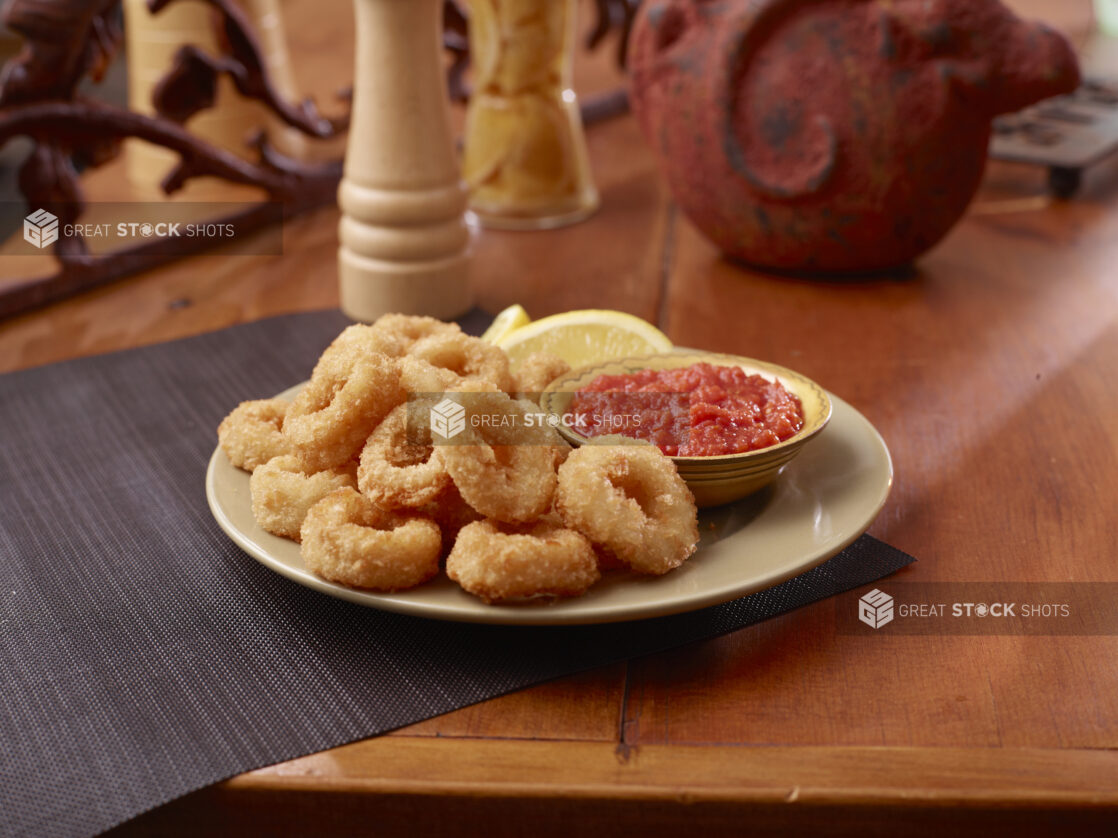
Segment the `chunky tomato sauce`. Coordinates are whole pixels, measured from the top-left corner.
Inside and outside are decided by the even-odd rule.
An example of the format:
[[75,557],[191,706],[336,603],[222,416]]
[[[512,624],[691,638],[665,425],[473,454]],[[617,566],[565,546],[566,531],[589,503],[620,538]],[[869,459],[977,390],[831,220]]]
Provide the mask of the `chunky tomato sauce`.
[[767,447],[792,437],[803,427],[803,410],[799,399],[779,384],[732,366],[720,366],[703,362],[685,368],[666,370],[644,370],[628,374],[600,376],[574,394],[568,412],[577,419],[576,431],[589,437],[616,433],[653,442],[668,456],[710,456],[744,452]]

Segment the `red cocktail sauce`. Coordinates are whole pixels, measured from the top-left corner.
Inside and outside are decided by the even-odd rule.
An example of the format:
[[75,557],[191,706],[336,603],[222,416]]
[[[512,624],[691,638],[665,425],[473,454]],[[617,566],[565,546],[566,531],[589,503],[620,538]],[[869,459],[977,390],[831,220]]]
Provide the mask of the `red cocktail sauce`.
[[710,456],[745,452],[767,447],[792,437],[803,427],[803,410],[800,400],[781,385],[736,367],[700,362],[683,369],[647,370],[618,375],[601,375],[574,394],[568,412],[583,420],[574,428],[584,436],[598,436],[616,433],[653,442],[669,456]]

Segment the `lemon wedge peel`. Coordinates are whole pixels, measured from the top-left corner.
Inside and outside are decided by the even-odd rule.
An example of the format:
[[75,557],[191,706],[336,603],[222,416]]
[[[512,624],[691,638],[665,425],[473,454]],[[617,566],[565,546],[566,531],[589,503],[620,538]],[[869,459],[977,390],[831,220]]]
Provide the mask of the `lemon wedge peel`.
[[561,358],[574,368],[626,357],[668,352],[674,349],[670,339],[654,326],[639,317],[619,311],[588,309],[561,313],[534,321],[507,332],[494,342],[508,354],[514,370],[526,357],[536,352],[548,352]]

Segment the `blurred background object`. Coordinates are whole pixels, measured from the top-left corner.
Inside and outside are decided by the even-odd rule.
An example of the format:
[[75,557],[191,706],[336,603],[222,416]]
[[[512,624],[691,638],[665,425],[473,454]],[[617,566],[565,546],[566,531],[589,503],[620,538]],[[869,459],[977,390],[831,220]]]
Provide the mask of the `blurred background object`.
[[[294,90],[310,91],[321,101],[352,97],[353,0],[127,0],[130,19],[126,38],[121,0],[10,0],[3,12],[14,23],[4,28],[0,46],[6,59],[4,103],[0,112],[0,317],[62,298],[186,254],[149,247],[120,250],[98,241],[78,242],[72,237],[29,255],[20,234],[26,213],[41,208],[46,181],[23,177],[34,189],[19,188],[33,148],[51,149],[52,166],[34,165],[62,190],[68,222],[80,216],[84,225],[113,221],[111,206],[140,201],[128,210],[154,222],[167,198],[174,199],[179,214],[204,203],[279,201],[286,216],[335,201],[345,143],[346,116],[323,118],[309,99],[299,102]],[[594,121],[624,113],[628,104],[615,61],[621,59],[636,0],[582,0],[593,21],[586,46],[598,52],[585,66],[595,67],[585,110]],[[467,98],[468,38],[464,0],[442,0],[444,64],[455,102]],[[291,31],[298,49],[289,57],[281,11],[296,12]],[[276,218],[275,208],[239,222],[265,225]],[[132,109],[128,109],[128,41],[132,52]],[[455,135],[462,130],[463,112],[459,108],[450,117]],[[56,90],[49,77],[61,70],[68,82]],[[53,116],[44,123],[40,106],[48,103]],[[208,248],[205,238],[192,240],[197,249]],[[61,271],[51,255],[62,256],[66,266]],[[257,234],[276,240],[280,232]]]
[[1118,37],[1118,0],[1094,0],[1095,13],[1100,31],[1109,36]]
[[[287,69],[297,70],[300,89],[327,103],[352,79],[352,0],[279,0],[279,7],[287,12],[293,46]],[[625,37],[639,0],[581,0],[578,32],[584,44],[597,50],[579,50],[573,87],[578,90],[584,125],[623,112],[628,104],[616,64],[625,54]],[[1025,17],[1039,17],[1072,37],[1089,67],[1110,68],[1118,51],[1118,39],[1098,36],[1092,0],[1006,0],[1006,5]],[[139,200],[127,175],[125,155],[99,168],[88,167],[89,151],[100,143],[82,141],[74,155],[63,155],[63,167],[71,166],[89,196],[91,218],[100,207],[96,202]],[[0,239],[17,240],[28,207],[18,191],[17,175],[33,145],[16,131],[0,142]],[[462,102],[469,88],[466,0],[443,0],[446,23],[443,39],[452,93]],[[300,131],[308,153],[299,163],[307,172],[309,159],[334,161],[315,169],[313,190],[294,190],[307,205],[311,196],[330,206],[340,174],[344,132],[330,140]],[[100,81],[87,74],[76,83],[79,99],[124,110],[127,94],[125,50],[103,56]],[[0,244],[0,311],[17,310],[8,294],[27,277],[43,278],[52,264],[49,249],[38,256],[9,257],[10,248]],[[54,283],[47,294],[36,294],[34,304],[68,295],[155,264],[139,261],[100,276],[95,281]],[[264,191],[225,181],[219,193],[234,201],[264,195]],[[11,58],[21,47],[21,33],[0,29],[0,55]],[[1111,123],[1101,119],[1089,126],[1065,121],[1061,133],[1084,136]],[[272,67],[267,26],[262,23],[259,41],[263,65]],[[624,161],[611,157],[599,160],[601,178],[626,166]],[[72,5],[83,14],[100,4],[45,0],[54,11]],[[120,0],[108,0],[109,21],[122,30]],[[455,134],[464,130],[464,110],[456,107],[449,118]],[[287,116],[302,120],[299,103],[284,95]],[[260,149],[246,146],[237,158],[251,166]],[[57,47],[70,41],[57,26],[46,37]],[[162,15],[188,0],[156,0]],[[221,87],[229,77],[210,67],[201,69]],[[205,115],[200,111],[181,120],[188,131]],[[1094,75],[1088,79],[1108,91],[1114,82]],[[6,7],[35,8],[36,0],[17,0]],[[274,117],[268,119],[268,132],[281,147],[283,136],[273,131]],[[0,121],[10,120],[12,104],[0,105]],[[1028,206],[1040,206],[1047,200],[1041,183],[1040,194]],[[190,0],[195,4],[210,6],[215,18],[218,5],[204,0]],[[79,126],[61,132],[85,140]],[[280,147],[272,160],[291,159]],[[1024,115],[1032,121],[1041,105]],[[275,88],[284,88],[284,80],[276,76]],[[994,138],[995,155],[1003,136]],[[1099,177],[1108,176],[1100,164]],[[1036,136],[1050,136],[1048,128]],[[994,206],[984,200],[984,211]],[[235,3],[241,10],[254,8]],[[184,183],[196,182],[197,174]],[[1092,104],[1102,113],[1099,101]]]
[[708,7],[690,0],[648,0],[641,7],[630,43],[631,101],[646,138],[655,151],[676,201],[697,227],[729,256],[764,268],[819,274],[877,271],[905,265],[940,241],[961,217],[979,185],[985,165],[993,117],[1075,89],[1080,77],[1073,48],[1062,35],[1040,24],[1024,23],[997,0],[898,0],[888,5],[860,0],[809,5],[790,0],[736,1]]
[[[233,1],[150,0],[140,20],[148,25],[169,7],[202,8],[211,30],[213,53],[181,40],[197,34],[198,17],[173,18],[164,43],[155,29],[142,41],[166,67],[145,97],[150,111],[143,114],[86,94],[89,83],[103,82],[125,42],[119,0],[12,0],[2,10],[5,25],[24,38],[20,50],[5,63],[0,78],[0,147],[19,136],[31,140],[30,150],[19,165],[17,182],[28,211],[56,226],[57,235],[47,242],[24,237],[4,242],[4,251],[23,255],[25,264],[39,275],[7,277],[0,291],[0,316],[24,310],[220,243],[209,235],[154,236],[157,221],[233,226],[242,235],[333,199],[341,165],[308,163],[284,155],[271,142],[262,115],[248,123],[239,122],[240,114],[257,112],[313,138],[332,138],[346,127],[348,116],[323,117],[309,98],[295,105],[285,97],[269,68],[277,59],[259,46],[251,17]],[[198,216],[162,218],[152,195],[132,189],[122,192],[131,200],[147,201],[141,205],[88,202],[81,174],[118,161],[123,141],[132,139],[162,148],[169,159],[149,172],[165,199],[198,178],[215,178],[256,191],[251,205],[202,204]],[[222,107],[211,134],[234,146],[238,138],[253,154],[242,157],[185,127],[213,107],[225,82],[236,88],[236,102]],[[125,232],[126,244],[105,247],[105,241],[121,222],[142,230],[140,238]],[[245,199],[235,188],[206,197],[236,201]],[[51,269],[41,268],[47,251],[57,260]],[[147,92],[150,79],[141,72],[141,86]]]
[[[212,7],[199,0],[180,0],[152,14],[146,0],[122,0],[128,74],[128,106],[134,113],[157,114],[152,97],[174,63],[179,50],[188,45],[214,56],[222,54],[220,19]],[[270,114],[261,104],[238,96],[233,80],[228,75],[218,78],[213,105],[190,119],[190,131],[196,136],[247,159],[252,149],[249,143],[255,131],[266,126],[273,145],[287,156],[300,157],[307,147],[303,136]],[[244,8],[252,22],[264,60],[280,94],[293,99],[297,94],[293,69],[287,54],[279,0],[247,0]],[[138,140],[126,142],[126,158],[129,176],[136,189],[156,193],[160,177],[174,165],[176,157],[171,150]],[[204,194],[203,187],[213,185],[196,181],[182,190],[194,197]]]
[[995,159],[1041,166],[1048,170],[1048,185],[1053,195],[1065,199],[1073,197],[1080,187],[1086,170],[1118,151],[1118,79],[1087,78],[1076,90],[1068,94],[1044,100],[1021,111],[996,119],[989,153]]
[[599,200],[591,172],[577,99],[571,83],[577,7],[575,0],[469,0],[469,36],[473,86],[465,120],[463,173],[470,188],[470,207],[485,226],[509,229],[537,229],[561,226],[585,219],[596,210]]

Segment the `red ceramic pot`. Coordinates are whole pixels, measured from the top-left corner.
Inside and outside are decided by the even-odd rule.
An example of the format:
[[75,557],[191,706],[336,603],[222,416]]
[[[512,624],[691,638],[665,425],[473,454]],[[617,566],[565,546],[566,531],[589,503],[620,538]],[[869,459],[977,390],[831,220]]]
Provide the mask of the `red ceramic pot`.
[[843,273],[879,270],[905,264],[937,243],[960,218],[977,188],[984,168],[993,117],[1076,88],[1080,78],[1073,50],[1062,36],[1040,24],[1023,22],[994,0],[644,0],[630,42],[631,103],[643,131],[656,152],[677,202],[699,229],[731,257],[782,270]]

